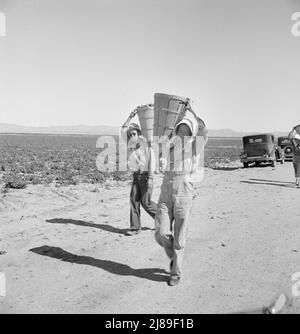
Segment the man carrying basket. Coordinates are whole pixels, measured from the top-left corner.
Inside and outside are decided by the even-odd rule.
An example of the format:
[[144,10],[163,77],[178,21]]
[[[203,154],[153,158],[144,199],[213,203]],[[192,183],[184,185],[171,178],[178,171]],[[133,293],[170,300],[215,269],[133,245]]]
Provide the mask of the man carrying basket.
[[135,109],[129,116],[121,128],[121,136],[128,146],[128,167],[133,173],[133,180],[130,195],[130,228],[126,235],[131,236],[141,233],[140,206],[141,204],[147,213],[154,219],[155,217],[157,206],[151,199],[153,187],[153,182],[155,163],[153,159],[150,159],[151,151],[147,144],[147,142],[143,136],[140,126],[135,123],[130,123],[131,119],[135,117],[138,109]]
[[[192,209],[192,204],[194,196],[194,185],[200,158],[200,152],[204,147],[207,141],[207,133],[205,125],[195,114],[189,105],[189,111],[186,111],[185,115],[181,121],[175,126],[173,133],[174,145],[169,152],[167,159],[162,158],[161,164],[167,168],[164,174],[155,222],[156,229],[155,238],[159,245],[163,247],[170,260],[170,279],[167,283],[171,286],[177,285],[180,281],[182,274],[182,268],[185,244],[187,239],[188,227]],[[197,141],[197,136],[200,141]],[[202,147],[195,147],[197,145]]]

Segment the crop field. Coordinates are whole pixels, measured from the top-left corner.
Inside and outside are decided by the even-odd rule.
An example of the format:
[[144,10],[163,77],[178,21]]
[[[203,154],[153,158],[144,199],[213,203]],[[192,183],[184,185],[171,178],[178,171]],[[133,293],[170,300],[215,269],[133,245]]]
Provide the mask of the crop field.
[[204,159],[205,163],[205,167],[214,167],[218,164],[224,164],[239,160],[240,155],[243,147],[242,143],[242,139],[240,138],[211,137],[208,141],[205,148],[205,154]]
[[[81,182],[88,183],[100,183],[105,181],[109,177],[118,180],[124,180],[129,179],[130,174],[117,172],[109,173],[97,170],[96,159],[101,150],[96,148],[96,143],[99,136],[89,135],[55,135],[33,134],[0,134],[0,176],[6,188],[23,188],[28,184],[44,184],[55,182],[59,185],[77,184]],[[241,139],[237,138],[209,138],[208,142],[205,149],[205,156],[204,158],[206,167],[213,167],[220,163],[227,163],[238,160],[242,147]]]

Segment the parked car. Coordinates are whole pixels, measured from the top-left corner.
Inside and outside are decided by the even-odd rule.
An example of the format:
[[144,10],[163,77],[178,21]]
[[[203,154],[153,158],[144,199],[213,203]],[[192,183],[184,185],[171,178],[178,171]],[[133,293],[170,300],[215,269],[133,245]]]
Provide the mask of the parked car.
[[276,165],[276,161],[284,162],[284,157],[282,149],[277,146],[275,142],[275,138],[273,134],[265,133],[267,134],[262,134],[246,136],[243,137],[243,151],[241,155],[241,161],[246,169],[250,164],[256,163],[254,165],[258,166],[262,163],[270,163],[274,168]]
[[283,151],[284,155],[284,159],[288,161],[289,160],[293,160],[293,150],[291,140],[289,137],[280,136],[282,137],[278,137],[278,147],[280,147]]

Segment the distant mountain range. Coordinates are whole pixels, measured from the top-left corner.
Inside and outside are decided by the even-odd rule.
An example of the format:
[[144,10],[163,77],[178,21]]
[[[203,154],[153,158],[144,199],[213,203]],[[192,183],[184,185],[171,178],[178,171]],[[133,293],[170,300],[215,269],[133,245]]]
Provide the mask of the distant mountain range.
[[[217,129],[219,130],[212,129],[208,129],[209,136],[212,137],[243,137],[243,136],[256,134],[263,133],[261,132],[254,131],[252,132],[242,132],[236,131],[229,129]],[[275,137],[286,136],[288,135],[289,131],[284,132],[282,131],[269,131],[264,133],[270,133],[274,134]]]
[[90,126],[86,125],[66,126],[39,127],[33,127],[23,126],[12,124],[0,123],[0,133],[30,133],[53,134],[80,134],[103,135],[103,134],[110,135],[117,135],[119,130],[118,127],[110,126]]
[[[66,126],[39,127],[33,127],[23,126],[12,124],[0,123],[0,133],[26,133],[57,134],[77,134],[100,135],[117,135],[119,132],[119,128],[114,126],[97,125],[93,126],[86,125]],[[245,135],[257,133],[259,132],[240,132],[229,129],[209,129],[208,132],[210,137],[241,137]],[[288,131],[286,132],[273,131],[272,133],[277,137],[280,136],[284,136],[288,134]]]

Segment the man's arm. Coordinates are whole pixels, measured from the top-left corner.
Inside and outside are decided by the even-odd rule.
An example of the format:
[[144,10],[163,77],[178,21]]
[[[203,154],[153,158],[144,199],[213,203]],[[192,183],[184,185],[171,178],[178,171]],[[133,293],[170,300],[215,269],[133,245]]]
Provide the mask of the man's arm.
[[154,151],[152,147],[148,147],[148,177],[150,178],[154,178],[155,168],[155,155]]
[[208,132],[206,126],[206,125],[202,119],[201,118],[197,116],[192,107],[190,101],[188,101],[187,106],[187,110],[188,110],[193,114],[197,121],[199,126],[198,131],[198,136],[203,136],[204,138],[204,144],[205,146],[208,140]]
[[123,140],[127,143],[127,133],[129,126],[129,124],[132,118],[134,118],[137,112],[137,109],[136,109],[132,112],[131,112],[129,116],[125,122],[122,126],[120,130],[120,135]]

